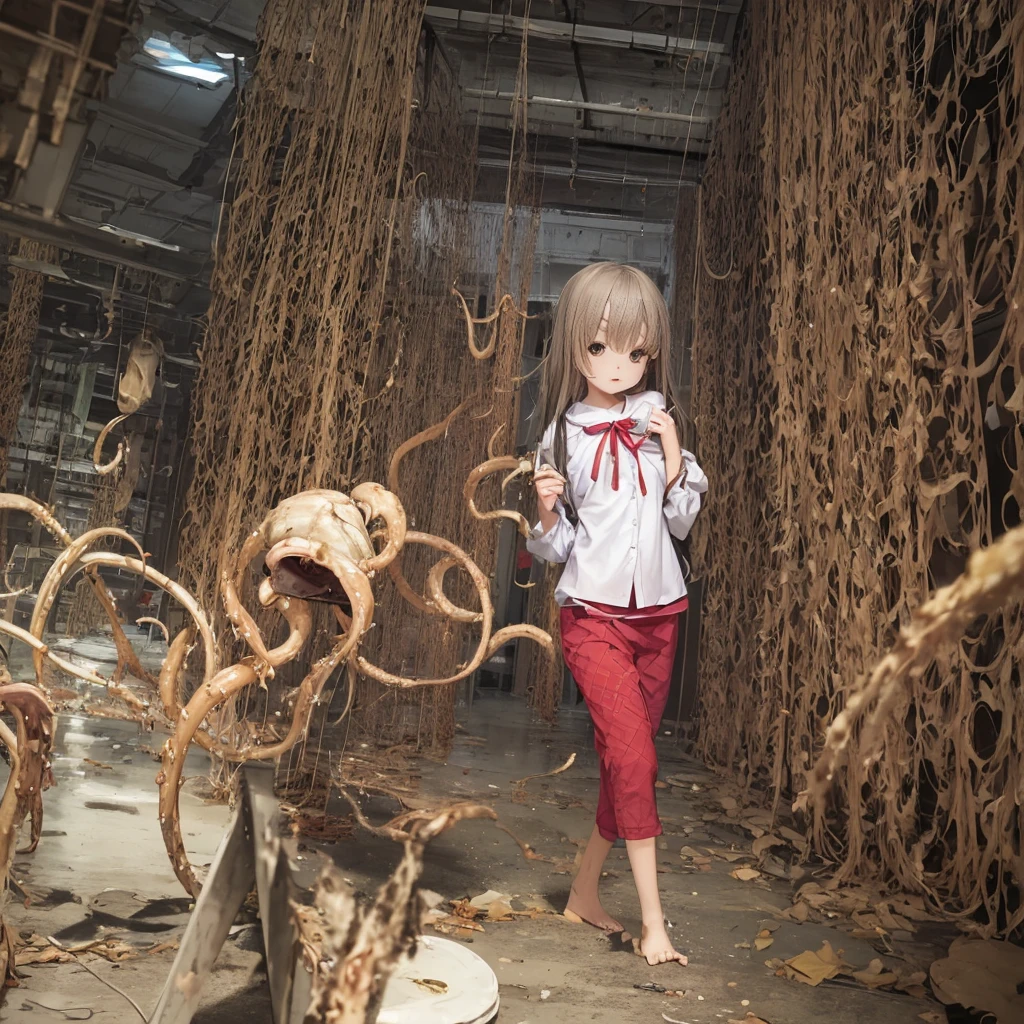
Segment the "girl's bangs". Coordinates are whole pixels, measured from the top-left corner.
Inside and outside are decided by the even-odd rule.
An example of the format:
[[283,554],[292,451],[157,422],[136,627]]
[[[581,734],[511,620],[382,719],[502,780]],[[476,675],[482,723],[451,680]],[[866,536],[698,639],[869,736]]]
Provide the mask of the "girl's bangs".
[[[622,268],[625,272],[615,275],[605,301],[611,309],[606,331],[608,345],[617,352],[624,353],[632,351],[638,347],[648,356],[656,356],[660,350],[660,335],[656,311],[650,308],[640,280],[636,274],[630,272],[628,268]],[[642,333],[644,341],[637,345]]]

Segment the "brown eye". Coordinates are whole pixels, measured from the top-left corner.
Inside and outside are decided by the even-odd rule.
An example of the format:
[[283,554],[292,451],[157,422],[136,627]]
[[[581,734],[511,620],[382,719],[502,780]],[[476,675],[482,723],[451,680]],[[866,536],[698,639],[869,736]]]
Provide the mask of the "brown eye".
[[596,342],[588,345],[588,353],[594,356],[600,356],[605,350],[605,345]]
[[642,349],[638,349],[631,352],[629,356],[630,360],[634,363],[638,363],[644,358],[645,354]]

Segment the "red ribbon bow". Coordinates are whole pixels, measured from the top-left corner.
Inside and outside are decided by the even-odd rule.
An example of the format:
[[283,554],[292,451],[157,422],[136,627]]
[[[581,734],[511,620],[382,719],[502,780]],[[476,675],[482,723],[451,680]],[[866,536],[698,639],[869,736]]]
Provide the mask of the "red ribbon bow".
[[598,480],[601,459],[610,437],[610,449],[613,460],[612,489],[617,491],[619,484],[619,440],[632,453],[637,462],[638,480],[642,496],[646,496],[647,492],[640,461],[639,450],[644,441],[644,436],[634,437],[630,432],[636,425],[635,419],[623,419],[584,427],[585,433],[592,436],[602,434],[593,465],[591,477],[594,482]]

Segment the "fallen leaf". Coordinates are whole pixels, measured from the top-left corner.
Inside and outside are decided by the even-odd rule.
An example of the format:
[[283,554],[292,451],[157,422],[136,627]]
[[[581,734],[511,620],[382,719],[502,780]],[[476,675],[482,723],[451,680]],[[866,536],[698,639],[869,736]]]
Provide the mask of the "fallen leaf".
[[43,948],[26,947],[15,954],[15,966],[25,966],[58,962],[68,963],[74,961],[74,957],[64,951],[52,946],[47,946]]
[[850,975],[870,989],[876,989],[894,985],[900,980],[894,972],[886,971],[881,960],[876,958],[871,961],[866,969],[854,972]]
[[413,978],[411,981],[432,994],[438,995],[445,994],[448,990],[448,985],[446,982],[432,979],[423,979]]
[[735,810],[738,806],[737,801],[732,797],[725,796],[723,797],[719,797],[719,803],[724,810]]
[[800,902],[780,912],[781,916],[800,923],[804,923],[808,921],[810,917],[810,912],[806,903]]
[[751,881],[761,877],[761,872],[755,869],[748,867],[740,867],[730,872],[730,875],[740,881]]
[[748,1012],[742,1020],[730,1019],[728,1024],[769,1024],[769,1022],[757,1016],[752,1012]]
[[1024,994],[1019,993],[1017,986],[1024,978],[1024,949],[1006,942],[957,938],[951,945],[946,958],[938,960],[931,965],[930,974],[933,992],[938,999],[947,1004],[958,1003],[969,1009],[988,1012],[995,1015],[1001,1023],[1024,1019]]
[[486,910],[491,904],[497,900],[509,902],[510,897],[504,894],[494,890],[489,890],[484,893],[469,900],[469,906],[482,910]]
[[837,956],[829,943],[825,941],[818,952],[807,950],[783,963],[791,970],[787,975],[792,979],[814,987],[823,981],[836,977],[846,964]]
[[785,845],[785,841],[773,835],[769,834],[754,840],[752,844],[752,851],[755,857],[760,857],[762,854],[776,846]]
[[910,987],[922,986],[927,979],[927,973],[923,971],[919,971],[904,977],[901,977],[895,987],[898,991],[907,991]]
[[887,931],[891,932],[900,930],[914,932],[916,930],[909,920],[890,911],[885,903],[880,903],[874,909],[880,923]]
[[487,920],[500,922],[503,921],[513,920],[516,916],[509,903],[502,900],[494,900],[487,906]]
[[145,951],[147,956],[153,956],[169,950],[177,950],[179,947],[179,942],[175,941],[170,942],[160,943]]
[[111,765],[95,760],[88,758],[83,758],[83,763],[88,764],[99,769],[114,771]]
[[774,940],[771,936],[763,937],[760,936],[756,938],[754,944],[757,951],[762,951],[768,948],[773,944]]
[[748,852],[727,850],[716,848],[706,848],[709,852],[715,856],[731,863],[741,860],[747,860],[751,857]]

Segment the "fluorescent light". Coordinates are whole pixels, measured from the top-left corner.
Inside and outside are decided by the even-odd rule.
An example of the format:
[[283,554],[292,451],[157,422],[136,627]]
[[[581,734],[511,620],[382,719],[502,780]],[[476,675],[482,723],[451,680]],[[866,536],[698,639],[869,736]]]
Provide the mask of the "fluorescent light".
[[223,52],[217,51],[216,56],[221,59],[228,60],[234,59],[235,54],[231,52]]
[[229,77],[227,73],[221,70],[213,70],[194,64],[166,64],[160,63],[160,69],[169,73],[207,83],[214,84],[220,83]]

